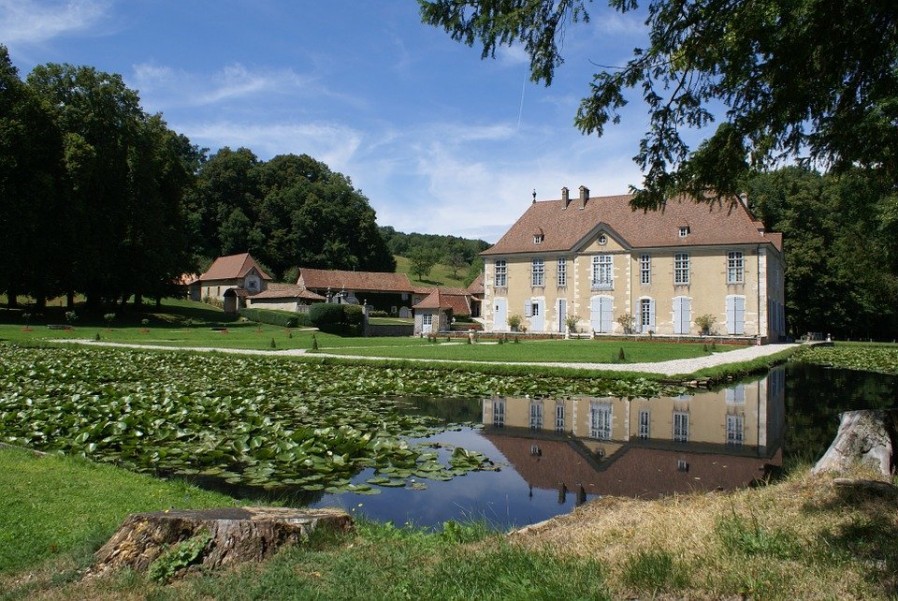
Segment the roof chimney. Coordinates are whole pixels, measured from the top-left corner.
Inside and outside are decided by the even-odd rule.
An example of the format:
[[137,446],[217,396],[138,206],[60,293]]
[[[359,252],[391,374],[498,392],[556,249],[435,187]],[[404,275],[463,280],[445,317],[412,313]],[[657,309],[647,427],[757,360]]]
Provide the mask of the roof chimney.
[[561,192],[561,196],[563,203],[563,208],[566,209],[569,205],[570,201],[569,194],[569,189],[566,187],[562,187]]
[[590,196],[590,192],[588,188],[582,185],[579,187],[580,195],[580,209],[585,209],[586,203]]
[[537,193],[534,187],[532,194],[532,204],[535,204],[536,202]]

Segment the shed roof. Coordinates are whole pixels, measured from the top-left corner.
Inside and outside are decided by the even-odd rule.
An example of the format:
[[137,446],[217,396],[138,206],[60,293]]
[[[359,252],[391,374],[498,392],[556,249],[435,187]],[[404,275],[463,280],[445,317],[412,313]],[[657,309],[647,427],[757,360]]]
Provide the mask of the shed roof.
[[320,290],[330,289],[335,292],[342,290],[391,293],[412,293],[415,289],[405,273],[376,272],[333,270],[306,268],[301,268],[297,284],[309,289]]
[[254,268],[258,271],[261,277],[265,280],[272,280],[271,276],[267,274],[249,253],[243,253],[216,258],[208,270],[199,277],[200,281],[217,280],[223,280],[241,278],[245,276]]

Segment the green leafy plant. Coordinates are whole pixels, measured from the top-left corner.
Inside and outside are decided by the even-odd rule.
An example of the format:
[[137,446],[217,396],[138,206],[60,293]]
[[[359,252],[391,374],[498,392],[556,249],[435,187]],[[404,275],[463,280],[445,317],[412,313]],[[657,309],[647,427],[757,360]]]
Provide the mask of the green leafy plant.
[[523,322],[523,317],[518,314],[513,314],[508,316],[507,321],[508,325],[512,331],[519,331],[520,328]]
[[674,558],[672,554],[665,550],[648,550],[639,552],[629,558],[624,565],[623,581],[635,588],[652,592],[682,588],[688,585],[688,573],[684,566]]
[[168,582],[180,571],[196,563],[201,557],[205,548],[213,540],[211,535],[205,528],[189,539],[174,545],[161,554],[148,568],[148,577],[152,580],[158,582]]
[[65,314],[66,321],[71,324],[75,323],[78,319],[78,317],[77,313],[73,310],[69,311],[68,310]]
[[708,314],[704,314],[696,317],[694,322],[699,329],[702,335],[707,335],[711,334],[714,325],[716,321],[716,317],[712,315]]
[[565,325],[567,329],[570,333],[576,333],[578,324],[580,320],[579,316],[575,315],[568,315],[565,319]]
[[616,321],[622,328],[624,334],[629,335],[634,332],[635,324],[635,318],[629,313],[625,313],[617,317]]

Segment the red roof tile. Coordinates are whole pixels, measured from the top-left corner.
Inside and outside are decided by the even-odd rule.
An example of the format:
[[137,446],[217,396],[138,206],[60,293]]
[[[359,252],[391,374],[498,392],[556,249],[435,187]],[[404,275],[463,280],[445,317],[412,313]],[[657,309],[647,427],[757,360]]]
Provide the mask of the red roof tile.
[[249,252],[217,258],[206,272],[199,277],[201,281],[234,279],[244,277],[252,268],[256,269],[264,280],[272,280],[271,276],[267,274],[251,256]]
[[467,316],[471,314],[469,300],[469,295],[465,290],[450,288],[436,288],[424,299],[412,307],[415,309],[451,309],[453,314],[457,316]]
[[[633,210],[630,205],[631,195],[588,198],[584,206],[579,199],[573,198],[566,207],[563,199],[531,203],[527,210],[496,244],[481,254],[486,255],[498,255],[518,253],[571,252],[589,241],[589,237],[601,228],[627,248],[683,247],[710,245],[745,244],[770,244],[778,250],[782,251],[782,234],[765,232],[760,221],[756,220],[738,200],[708,203],[697,203],[686,198],[670,200],[663,209],[656,211]],[[683,238],[679,235],[680,227],[689,227],[689,234]],[[542,234],[542,241],[538,244],[534,241],[536,234]]]
[[300,268],[300,274],[297,284],[309,289],[320,290],[325,290],[329,288],[335,293],[343,290],[390,293],[412,293],[415,289],[405,273],[400,273],[327,270],[307,268]]
[[253,296],[253,300],[262,299],[290,299],[294,298],[313,301],[325,301],[325,297],[314,292],[293,284],[274,283],[269,285],[267,289]]

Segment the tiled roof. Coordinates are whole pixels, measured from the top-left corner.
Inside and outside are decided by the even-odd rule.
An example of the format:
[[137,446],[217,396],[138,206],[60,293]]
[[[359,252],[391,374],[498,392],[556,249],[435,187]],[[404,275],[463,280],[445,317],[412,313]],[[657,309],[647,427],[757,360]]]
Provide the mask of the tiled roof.
[[[627,248],[685,247],[711,245],[746,244],[769,244],[782,251],[782,234],[765,232],[762,223],[754,218],[739,200],[708,203],[697,203],[689,199],[671,199],[663,209],[655,211],[632,210],[630,205],[631,195],[588,198],[585,205],[577,198],[572,198],[566,208],[563,199],[534,202],[501,239],[482,255],[498,255],[518,253],[569,252],[590,241],[589,236],[601,228]],[[688,236],[680,236],[681,227],[688,227]],[[538,235],[541,239],[540,244],[534,243]]]
[[457,316],[466,316],[471,314],[470,307],[468,299],[470,295],[465,290],[450,288],[436,288],[425,299],[413,306],[413,309],[451,309],[453,314]]
[[304,300],[317,301],[325,301],[325,297],[314,292],[293,284],[274,283],[269,285],[267,289],[253,296],[253,300],[262,299],[277,299],[296,298]]
[[400,273],[327,270],[307,268],[300,268],[300,274],[297,284],[306,288],[321,291],[330,289],[335,293],[341,290],[353,291],[399,293],[412,293],[415,289],[405,273]]
[[[563,482],[572,494],[582,485],[588,494],[648,498],[679,493],[689,493],[697,490],[732,489],[746,486],[764,476],[766,464],[782,465],[781,449],[771,458],[734,453],[725,454],[641,447],[636,444],[628,444],[611,458],[606,458],[595,466],[568,441],[540,440],[516,436],[511,433],[492,429],[484,432],[484,437],[495,445],[529,485],[545,490],[557,490]],[[678,471],[677,460],[684,460],[689,464],[688,472]],[[537,457],[530,453],[534,443],[542,451]]]
[[242,253],[217,258],[206,272],[198,278],[203,281],[214,280],[222,280],[242,278],[253,268],[257,270],[262,278],[266,280],[272,280],[271,276],[267,274],[251,256],[249,253]]
[[481,274],[467,287],[467,292],[473,295],[482,295],[485,293],[484,286],[484,281],[483,274]]

